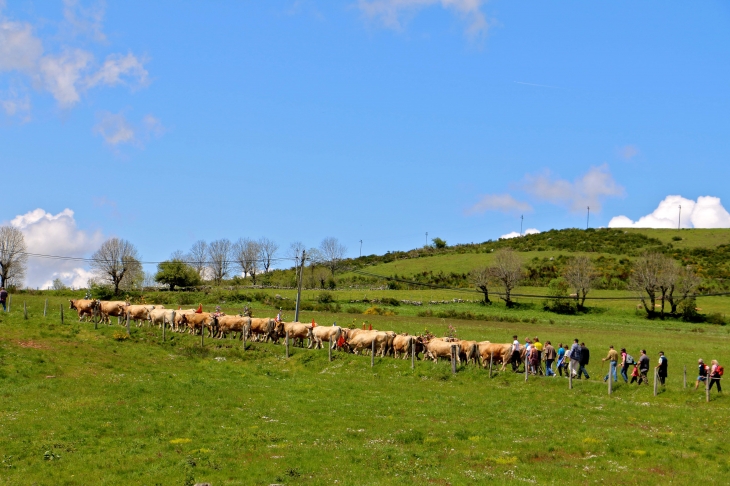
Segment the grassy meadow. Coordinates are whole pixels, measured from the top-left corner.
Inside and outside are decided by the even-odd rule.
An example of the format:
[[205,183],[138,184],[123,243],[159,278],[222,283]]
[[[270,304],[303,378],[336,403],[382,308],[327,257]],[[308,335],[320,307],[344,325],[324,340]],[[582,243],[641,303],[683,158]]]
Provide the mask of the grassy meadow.
[[[730,470],[725,432],[729,425],[727,397],[714,393],[707,404],[704,393],[682,388],[684,365],[693,384],[697,358],[728,360],[728,327],[630,318],[622,320],[562,318],[554,321],[504,322],[416,317],[304,312],[300,318],[325,324],[369,321],[375,328],[415,333],[427,329],[441,336],[452,323],[461,337],[505,342],[515,333],[558,342],[581,338],[592,351],[591,380],[575,381],[570,391],[566,379],[501,373],[490,379],[485,370],[465,365],[453,376],[448,362],[417,362],[413,371],[409,361],[377,358],[372,369],[369,357],[338,354],[328,363],[326,350],[294,349],[287,361],[282,345],[254,343],[244,352],[240,340],[206,340],[202,349],[199,337],[169,333],[165,343],[158,328],[133,328],[130,339],[116,340],[126,332],[120,327],[78,323],[70,312],[61,325],[58,307],[66,299],[49,297],[49,316],[42,317],[43,296],[16,294],[11,314],[0,314],[0,484],[190,484],[206,481],[214,485],[255,484],[478,484],[483,483],[590,484],[611,482],[625,484],[722,484]],[[670,364],[667,388],[654,398],[652,388],[618,384],[610,398],[601,379],[601,361],[610,344],[627,347],[636,358],[645,346],[654,362],[660,349],[666,352]],[[22,300],[29,306],[29,320],[23,320]],[[223,304],[223,311],[234,311],[237,306]]]

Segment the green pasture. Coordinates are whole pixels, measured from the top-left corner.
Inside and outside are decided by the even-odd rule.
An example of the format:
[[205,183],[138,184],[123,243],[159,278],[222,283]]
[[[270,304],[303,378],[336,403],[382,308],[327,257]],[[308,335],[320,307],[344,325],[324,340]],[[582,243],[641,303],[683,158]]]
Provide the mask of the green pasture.
[[[723,228],[707,229],[683,229],[679,231],[675,229],[656,229],[633,228],[624,230],[628,232],[643,234],[649,237],[658,239],[664,244],[671,243],[674,248],[682,249],[689,248],[714,248],[720,245],[730,244],[730,229]],[[681,240],[674,240],[675,236],[681,238]]]
[[[135,484],[188,485],[205,481],[214,485],[253,484],[465,484],[533,482],[539,484],[691,484],[724,484],[730,469],[726,431],[729,425],[727,397],[714,393],[707,404],[704,393],[682,388],[684,365],[692,383],[697,357],[727,362],[730,337],[727,327],[634,319],[622,321],[578,320],[571,316],[549,323],[448,320],[410,316],[366,316],[375,329],[443,334],[451,323],[460,337],[506,342],[513,334],[539,336],[542,341],[567,342],[578,336],[592,351],[591,380],[576,381],[572,391],[564,378],[529,377],[505,371],[490,379],[487,371],[464,365],[452,376],[449,363],[417,362],[413,371],[409,361],[379,358],[371,369],[370,357],[336,354],[330,364],[326,350],[293,349],[287,361],[282,345],[254,343],[244,352],[240,341],[207,339],[203,348],[198,337],[170,333],[164,343],[159,328],[132,328],[131,338],[117,341],[126,331],[115,324],[94,330],[91,323],[78,323],[71,313],[61,325],[58,307],[66,299],[49,297],[49,316],[42,317],[44,297],[15,294],[11,314],[0,314],[0,484]],[[601,362],[609,344],[627,347],[634,356],[645,346],[654,362],[660,349],[666,352],[670,364],[667,388],[654,397],[651,386],[640,387],[618,384],[610,398],[601,377]],[[301,321],[338,322],[364,318],[343,313],[303,312]],[[23,319],[22,300],[29,307],[29,320]],[[235,311],[236,306],[223,304],[223,311]]]

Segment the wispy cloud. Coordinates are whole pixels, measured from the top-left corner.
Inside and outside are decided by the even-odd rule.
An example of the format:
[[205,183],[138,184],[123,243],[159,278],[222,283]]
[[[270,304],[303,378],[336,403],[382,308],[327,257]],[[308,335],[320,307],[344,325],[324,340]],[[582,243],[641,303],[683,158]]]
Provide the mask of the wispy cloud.
[[624,146],[619,149],[619,156],[628,161],[639,154],[639,149],[634,145],[630,144]]
[[482,196],[478,202],[466,210],[466,214],[480,214],[489,211],[497,211],[506,213],[527,212],[533,211],[531,205],[525,202],[516,200],[511,194],[492,194]]
[[583,211],[588,205],[594,212],[600,212],[603,200],[608,197],[616,197],[625,195],[624,188],[615,182],[606,164],[598,167],[591,167],[588,172],[573,181],[553,178],[549,171],[539,175],[528,175],[522,185],[523,190],[540,200],[569,207],[572,211]]
[[474,39],[485,35],[489,28],[489,22],[481,7],[486,3],[486,0],[358,0],[358,8],[370,19],[381,23],[384,27],[398,31],[403,30],[406,23],[411,18],[420,10],[428,7],[437,6],[454,12],[466,22],[467,26],[465,32],[468,37]]
[[100,120],[93,128],[94,133],[99,134],[110,147],[117,147],[121,145],[132,145],[142,149],[144,145],[151,137],[159,137],[164,134],[165,129],[160,120],[149,114],[144,116],[140,124],[137,125],[129,122],[123,112],[118,113],[102,112],[99,115]]

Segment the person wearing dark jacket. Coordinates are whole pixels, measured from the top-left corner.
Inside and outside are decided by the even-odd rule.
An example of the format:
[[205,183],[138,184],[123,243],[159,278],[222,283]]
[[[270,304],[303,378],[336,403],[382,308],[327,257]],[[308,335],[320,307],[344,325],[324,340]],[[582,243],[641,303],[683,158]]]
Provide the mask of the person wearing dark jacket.
[[590,378],[585,367],[589,364],[589,358],[590,354],[589,349],[585,347],[585,343],[581,343],[580,348],[581,349],[580,354],[580,361],[579,359],[580,366],[578,372],[578,379],[581,379],[582,374],[584,374],[586,379]]
[[655,368],[659,381],[662,386],[665,386],[665,381],[667,377],[667,370],[668,366],[667,359],[662,351],[660,351],[659,354],[660,355],[658,364]]
[[578,376],[578,371],[580,366],[581,354],[581,347],[577,338],[576,338],[573,345],[572,345],[569,353],[570,363],[570,370],[571,376],[575,377]]
[[8,296],[8,292],[6,291],[4,287],[0,287],[0,304],[2,305],[3,311],[7,311],[6,305],[6,301]]
[[649,381],[647,376],[650,366],[650,359],[646,354],[646,350],[642,349],[638,367],[639,368],[640,376],[637,384],[641,386],[642,382],[648,385]]

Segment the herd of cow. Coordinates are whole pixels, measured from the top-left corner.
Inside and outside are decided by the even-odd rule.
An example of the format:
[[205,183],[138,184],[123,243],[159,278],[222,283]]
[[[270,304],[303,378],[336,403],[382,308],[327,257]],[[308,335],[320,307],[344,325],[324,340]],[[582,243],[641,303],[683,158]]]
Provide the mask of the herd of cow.
[[[256,318],[244,315],[231,315],[203,312],[193,309],[179,310],[167,309],[161,305],[132,305],[124,301],[107,301],[79,299],[70,301],[70,308],[78,312],[79,319],[99,319],[109,325],[111,317],[128,318],[138,326],[146,322],[151,325],[166,326],[174,332],[195,334],[207,332],[208,337],[222,339],[230,336],[235,339],[246,338],[253,341],[271,341],[275,343],[287,336],[297,345],[304,346],[304,341],[308,340],[308,348],[323,348],[323,342],[327,342],[329,347],[356,354],[365,354],[373,350],[378,355],[407,359],[413,354],[419,359],[421,353],[425,359],[436,361],[440,358],[452,359],[452,346],[456,347],[456,360],[481,364],[485,367],[491,362],[502,364],[503,369],[512,356],[513,344],[503,344],[436,337],[367,329],[351,329],[338,326],[320,326],[315,323],[286,322],[272,318]],[[520,350],[524,360],[525,346]]]

